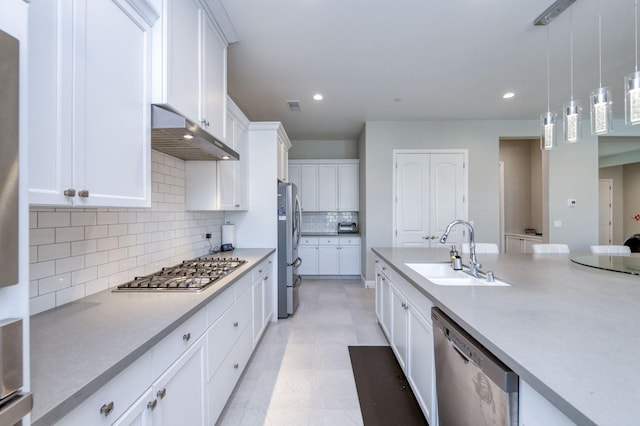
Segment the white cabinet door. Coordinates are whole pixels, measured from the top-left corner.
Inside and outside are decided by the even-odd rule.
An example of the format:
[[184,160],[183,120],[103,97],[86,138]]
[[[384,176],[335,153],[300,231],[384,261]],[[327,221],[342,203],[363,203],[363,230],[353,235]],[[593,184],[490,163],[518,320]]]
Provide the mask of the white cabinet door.
[[[163,55],[156,53],[159,58],[166,57],[163,72],[165,81],[161,82],[164,92],[159,99],[155,99],[154,102],[168,104],[195,123],[200,123],[200,66],[199,62],[201,55],[200,30],[200,20],[201,6],[197,0],[166,0],[165,6],[166,14],[166,34],[160,35],[166,43],[163,50]],[[153,72],[160,72],[155,66]]]
[[428,422],[431,424],[435,398],[434,363],[433,330],[431,322],[425,319],[413,306],[409,305],[408,316],[408,378],[414,391],[414,394],[419,403]]
[[392,324],[393,320],[392,316],[393,308],[393,292],[388,278],[383,274],[381,278],[382,284],[381,283],[382,291],[382,310],[383,314],[382,316],[383,320],[381,324],[382,328],[386,335],[388,340],[391,342],[392,338]]
[[337,275],[340,273],[339,266],[339,258],[338,253],[339,251],[337,246],[319,246],[318,251],[318,275]]
[[383,312],[383,282],[383,278],[381,270],[381,265],[377,259],[375,262],[375,310],[377,319],[379,323],[384,323]]
[[338,209],[341,211],[359,211],[359,185],[358,164],[338,164]]
[[152,411],[154,426],[164,425],[168,426],[177,425],[205,425],[204,380],[205,375],[204,366],[205,359],[204,338],[201,338],[198,342],[194,343],[153,385],[154,400],[156,404]]
[[406,374],[407,349],[408,343],[407,326],[408,306],[404,298],[394,286],[390,286],[393,294],[392,306],[391,345],[395,353],[401,367]]
[[202,72],[201,76],[202,86],[200,90],[201,102],[200,123],[208,132],[221,138],[225,135],[225,120],[227,104],[226,69],[227,47],[226,42],[222,39],[204,10],[200,9],[200,15],[202,30]]
[[153,395],[153,389],[149,388],[114,424],[113,422],[113,426],[151,426],[151,413],[152,413],[149,403],[152,406],[154,398]]
[[523,253],[523,239],[518,237],[512,236],[507,235],[505,238],[506,244],[506,253]]
[[157,16],[142,16],[125,0],[86,0],[74,2],[45,2],[30,6],[30,39],[34,46],[30,60],[30,115],[39,118],[31,121],[29,170],[30,174],[30,203],[35,204],[129,207],[146,207],[150,205],[150,109],[151,83],[149,78],[151,26]]
[[338,211],[338,169],[336,164],[318,164],[318,211]]
[[255,346],[258,342],[263,328],[264,316],[264,293],[262,276],[252,285],[252,294],[253,338],[253,343]]
[[360,275],[360,262],[361,258],[360,253],[360,246],[339,246],[339,275]]
[[301,190],[300,194],[302,210],[308,212],[318,211],[318,164],[301,164],[300,173]]
[[298,269],[298,275],[319,275],[319,248],[316,244],[316,246],[299,246],[298,251],[298,256],[302,259],[302,263]]
[[518,422],[520,426],[550,425],[559,426],[572,426],[576,424],[567,417],[557,408],[541,395],[527,383],[520,378],[519,385],[519,410],[518,414],[519,420]]
[[248,210],[248,134],[247,129],[241,121],[228,114],[228,118],[227,122],[230,129],[227,133],[229,145],[241,156],[239,161],[217,161],[218,175],[218,195],[219,199],[218,206],[219,210],[228,211],[238,210],[244,211]]
[[523,245],[522,249],[524,254],[529,254],[533,253],[532,245],[542,243],[542,242],[541,238],[537,239],[527,238],[525,237],[523,240]]
[[269,264],[269,269],[267,270],[263,279],[263,299],[264,303],[263,312],[264,319],[263,326],[263,330],[267,326],[270,321],[273,314],[274,308],[274,294],[273,281],[274,283],[273,274],[273,263],[270,259]]

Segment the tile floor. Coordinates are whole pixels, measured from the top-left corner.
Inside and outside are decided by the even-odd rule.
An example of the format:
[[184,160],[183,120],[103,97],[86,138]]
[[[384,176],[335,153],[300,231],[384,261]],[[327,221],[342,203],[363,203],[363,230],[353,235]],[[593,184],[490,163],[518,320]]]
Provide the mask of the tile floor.
[[375,290],[364,288],[360,280],[305,279],[300,289],[300,305],[293,316],[269,325],[217,424],[221,426],[237,425],[256,426],[270,426],[363,425],[348,350],[348,345],[384,345],[388,343],[376,320],[374,308]]

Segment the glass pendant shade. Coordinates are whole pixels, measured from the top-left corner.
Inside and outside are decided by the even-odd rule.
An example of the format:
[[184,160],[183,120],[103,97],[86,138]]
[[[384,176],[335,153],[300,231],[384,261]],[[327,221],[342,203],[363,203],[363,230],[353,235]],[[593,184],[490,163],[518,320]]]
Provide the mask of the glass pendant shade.
[[541,150],[549,150],[553,149],[556,145],[556,120],[557,114],[553,112],[549,111],[541,115]]
[[563,106],[563,139],[565,143],[574,143],[582,140],[582,107],[580,101],[572,100]]
[[591,133],[594,135],[601,135],[609,133],[613,130],[612,109],[612,99],[610,87],[601,87],[591,92],[590,97],[590,109]]
[[628,125],[633,125],[640,124],[640,71],[637,71],[625,76],[624,82],[625,92],[625,123]]

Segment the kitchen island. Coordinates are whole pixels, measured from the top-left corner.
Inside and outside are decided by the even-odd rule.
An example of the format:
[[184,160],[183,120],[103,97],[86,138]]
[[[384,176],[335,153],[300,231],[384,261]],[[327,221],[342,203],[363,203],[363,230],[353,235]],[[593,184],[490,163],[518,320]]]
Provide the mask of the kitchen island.
[[[197,315],[203,317],[212,313],[203,311],[215,302],[233,294],[226,290],[240,281],[248,279],[249,309],[251,309],[251,279],[257,266],[266,262],[275,249],[238,249],[221,255],[243,258],[248,262],[199,293],[152,292],[114,292],[107,290],[31,317],[31,390],[34,396],[34,405],[31,419],[34,426],[55,424],[97,391],[131,366],[149,356],[150,351]],[[162,363],[158,362],[169,350],[154,353],[154,366]],[[251,322],[251,312],[246,322]],[[216,316],[224,312],[213,312]],[[95,413],[101,408],[98,404]]]
[[[502,361],[574,423],[605,425],[640,424],[640,338],[637,327],[640,322],[640,276],[606,271],[579,265],[570,261],[570,255],[478,254],[478,260],[486,271],[493,271],[497,279],[507,281],[512,286],[440,286],[434,284],[404,264],[420,262],[431,263],[450,261],[447,249],[389,248],[374,248],[373,252],[400,277],[409,283]],[[463,256],[463,262],[467,265],[468,259]]]

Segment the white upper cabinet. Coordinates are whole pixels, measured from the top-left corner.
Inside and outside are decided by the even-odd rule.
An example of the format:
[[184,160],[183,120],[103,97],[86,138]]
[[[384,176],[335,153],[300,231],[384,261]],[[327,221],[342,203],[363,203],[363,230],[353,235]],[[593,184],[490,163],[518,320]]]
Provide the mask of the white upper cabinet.
[[149,76],[151,39],[150,30],[158,15],[146,0],[83,0],[72,2],[60,1],[34,2],[29,8],[29,116],[29,183],[30,203],[42,205],[86,206],[145,207],[150,206],[150,109],[151,85]]
[[162,18],[159,24],[153,28],[153,103],[166,105],[202,127],[206,131],[222,141],[226,140],[225,130],[227,93],[226,72],[227,40],[198,0],[161,0]]
[[290,181],[296,183],[300,189],[302,210],[306,212],[349,211],[359,211],[359,160],[290,160],[288,169]]

